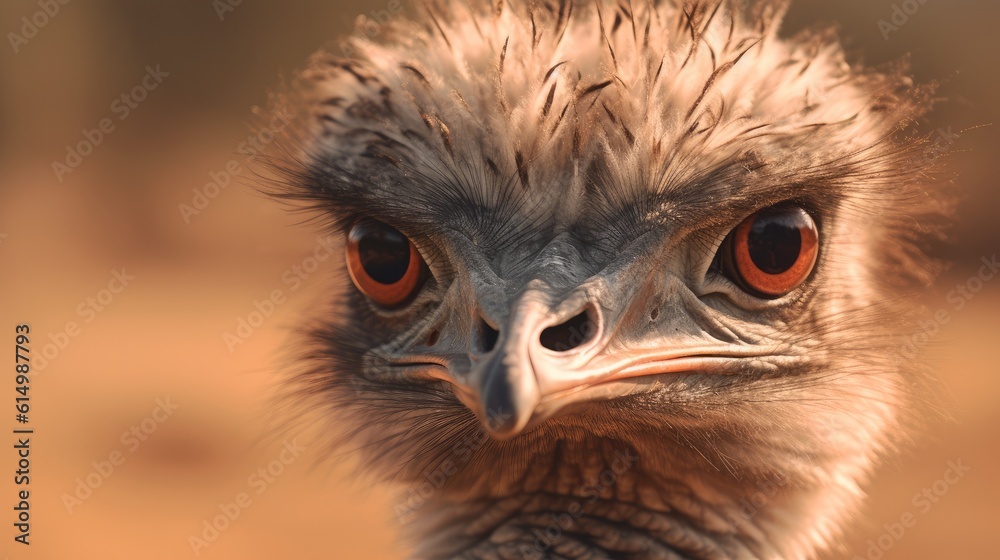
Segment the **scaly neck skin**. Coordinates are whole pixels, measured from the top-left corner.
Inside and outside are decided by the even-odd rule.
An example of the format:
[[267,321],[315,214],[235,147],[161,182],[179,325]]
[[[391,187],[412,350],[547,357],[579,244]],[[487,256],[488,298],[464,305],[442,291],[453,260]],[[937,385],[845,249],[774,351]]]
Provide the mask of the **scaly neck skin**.
[[[456,558],[538,560],[552,558],[697,558],[788,558],[771,539],[780,528],[774,519],[782,514],[788,491],[777,484],[753,487],[749,492],[745,483],[711,487],[694,475],[671,478],[645,469],[640,454],[624,447],[616,451],[594,450],[592,454],[567,456],[557,453],[546,465],[543,459],[519,481],[499,484],[491,497],[477,497],[478,492],[456,492],[444,484],[439,492],[429,496],[422,511],[408,518],[420,544],[417,558],[435,560]],[[701,473],[701,479],[715,478]]]

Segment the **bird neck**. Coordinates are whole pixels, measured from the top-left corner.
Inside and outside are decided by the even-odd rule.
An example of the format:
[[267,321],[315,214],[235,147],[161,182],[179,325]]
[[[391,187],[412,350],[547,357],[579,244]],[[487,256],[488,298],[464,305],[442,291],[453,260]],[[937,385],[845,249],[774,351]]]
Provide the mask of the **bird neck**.
[[785,483],[778,481],[766,486],[732,480],[706,485],[706,472],[652,472],[632,448],[613,450],[594,450],[591,454],[558,455],[538,461],[515,477],[484,477],[479,484],[449,484],[449,475],[459,479],[459,467],[430,474],[413,492],[397,514],[421,546],[416,558],[428,559],[465,558],[471,559],[620,558],[779,558],[787,556],[772,543],[776,535],[788,532],[774,520],[787,516]]

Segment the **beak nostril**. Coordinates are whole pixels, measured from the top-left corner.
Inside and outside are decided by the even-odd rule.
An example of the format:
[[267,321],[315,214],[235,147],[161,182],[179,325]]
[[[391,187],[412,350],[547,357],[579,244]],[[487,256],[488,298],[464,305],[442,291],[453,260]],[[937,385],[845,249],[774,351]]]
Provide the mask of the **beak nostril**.
[[541,332],[540,341],[543,347],[556,352],[566,352],[578,347],[591,340],[597,332],[597,325],[589,308],[560,325],[550,326]]
[[478,334],[476,338],[476,342],[477,350],[481,353],[487,353],[493,350],[499,338],[499,332],[481,319],[479,325]]

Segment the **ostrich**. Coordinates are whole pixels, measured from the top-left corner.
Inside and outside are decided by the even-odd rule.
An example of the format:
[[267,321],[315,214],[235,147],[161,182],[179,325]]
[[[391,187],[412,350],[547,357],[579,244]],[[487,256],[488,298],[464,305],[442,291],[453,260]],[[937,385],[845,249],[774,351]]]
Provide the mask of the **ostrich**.
[[810,558],[831,550],[862,502],[864,484],[875,466],[901,448],[924,421],[933,386],[924,370],[900,350],[921,316],[913,297],[930,282],[940,265],[928,255],[949,213],[912,125],[931,105],[931,88],[914,86],[904,65],[876,70],[848,63],[833,33],[821,28],[789,38],[779,34],[785,1],[474,1],[462,3],[430,2],[417,17],[398,16],[371,39],[358,35],[348,43],[351,59],[320,53],[275,103],[297,117],[270,162],[280,175],[276,194],[318,213],[343,239],[344,262],[331,288],[334,308],[309,327],[309,350],[290,386],[338,430],[336,442],[360,452],[364,470],[403,488],[397,513],[423,559]]

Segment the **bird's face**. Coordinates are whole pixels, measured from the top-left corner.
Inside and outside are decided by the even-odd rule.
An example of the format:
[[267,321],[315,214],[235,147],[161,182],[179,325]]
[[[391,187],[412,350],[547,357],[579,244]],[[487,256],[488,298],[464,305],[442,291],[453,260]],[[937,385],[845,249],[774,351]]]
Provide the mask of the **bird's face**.
[[[936,268],[924,251],[944,220],[929,180],[919,138],[900,131],[927,107],[927,95],[896,69],[883,73],[850,67],[830,33],[783,39],[776,31],[785,2],[753,2],[629,3],[599,2],[441,4],[415,23],[398,22],[384,35],[387,45],[357,41],[358,61],[318,55],[289,100],[303,121],[279,160],[288,198],[305,201],[325,214],[344,238],[343,272],[335,282],[336,306],[318,320],[298,386],[337,419],[377,471],[418,484],[449,463],[448,491],[465,498],[573,493],[566,472],[580,480],[625,449],[639,453],[649,488],[640,500],[651,509],[687,508],[692,518],[738,508],[740,499],[777,480],[791,516],[776,509],[770,523],[795,525],[812,542],[826,539],[860,495],[859,487],[881,451],[898,442],[910,400],[923,390],[923,373],[899,353],[916,317],[904,291],[924,286]],[[792,547],[775,557],[807,557]],[[664,488],[683,488],[665,499]]]
[[[737,219],[707,220],[680,200],[660,203],[667,210],[624,229],[605,222],[634,219],[639,213],[636,207],[620,208],[617,215],[588,220],[586,212],[565,227],[527,228],[510,236],[517,242],[485,238],[482,232],[454,230],[433,237],[409,236],[389,223],[361,216],[347,226],[346,264],[351,282],[374,315],[405,327],[391,331],[363,360],[367,376],[444,382],[494,437],[505,439],[577,409],[620,398],[652,392],[671,392],[682,398],[710,388],[717,391],[727,375],[747,379],[792,374],[809,365],[808,352],[814,330],[807,325],[824,269],[817,265],[825,237],[819,225],[827,219],[806,201],[782,201],[759,208],[719,208],[714,211]],[[557,213],[564,197],[532,202]]]

